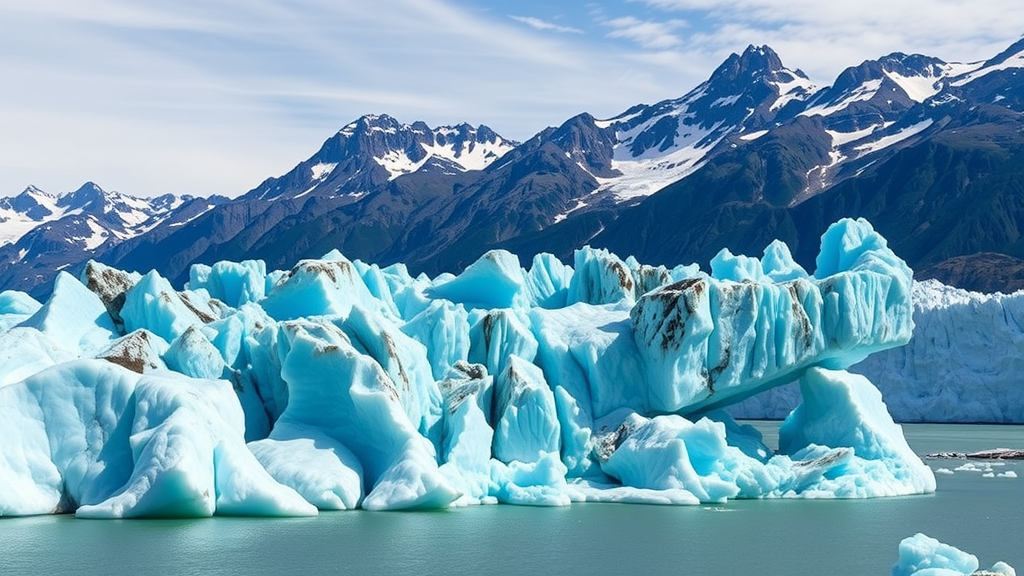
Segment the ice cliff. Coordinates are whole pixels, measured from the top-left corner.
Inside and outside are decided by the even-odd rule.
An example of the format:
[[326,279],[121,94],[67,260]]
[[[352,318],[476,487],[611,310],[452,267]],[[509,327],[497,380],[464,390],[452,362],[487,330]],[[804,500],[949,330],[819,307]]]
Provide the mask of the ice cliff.
[[[946,286],[934,280],[913,283],[912,289],[915,329],[910,344],[880,352],[851,367],[850,371],[867,376],[879,389],[892,416],[900,422],[935,422],[1024,423],[1024,390],[1020,376],[1024,371],[1024,291],[1011,294],[982,294]],[[801,401],[798,387],[794,384],[777,388],[729,408],[734,417],[782,419]]]
[[[562,506],[578,500],[691,504],[738,498],[854,498],[923,493],[935,490],[933,474],[910,450],[876,389],[866,378],[844,371],[876,351],[903,345],[912,335],[911,272],[866,221],[842,220],[825,232],[813,276],[800,269],[781,242],[767,246],[762,259],[721,253],[707,275],[694,266],[667,269],[587,248],[577,251],[573,268],[541,254],[527,271],[509,252],[491,251],[457,276],[412,277],[401,264],[383,268],[348,259],[336,252],[269,273],[260,261],[193,266],[186,289],[177,290],[153,271],[141,276],[91,262],[78,279],[61,272],[46,304],[12,291],[0,296],[0,516],[69,512],[94,517],[316,514],[317,510],[431,508],[495,502]],[[781,426],[779,452],[770,451],[753,428],[739,425],[720,409],[796,379],[803,400]]]

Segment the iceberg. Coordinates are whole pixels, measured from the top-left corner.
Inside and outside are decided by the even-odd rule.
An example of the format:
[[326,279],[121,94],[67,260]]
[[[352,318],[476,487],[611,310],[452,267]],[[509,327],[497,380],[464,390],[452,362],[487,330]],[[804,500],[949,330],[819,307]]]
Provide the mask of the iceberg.
[[923,534],[919,533],[901,541],[899,545],[899,559],[892,569],[891,576],[966,576],[974,574],[983,574],[993,576],[1017,576],[1014,568],[1002,562],[998,562],[987,570],[979,571],[979,559],[975,556]]
[[[914,335],[907,345],[881,351],[852,366],[851,371],[868,377],[882,393],[890,412],[896,420],[903,422],[954,422],[1024,424],[1024,389],[1018,376],[1024,371],[1024,291],[1008,294],[983,294],[946,286],[935,280],[925,280],[912,284]],[[798,386],[790,385],[773,389],[730,407],[730,412],[738,418],[783,419],[800,401]]]
[[934,473],[909,449],[900,429],[889,416],[877,390],[865,378],[842,371],[813,368],[806,371],[799,382],[806,399],[779,427],[779,452],[773,455],[751,427],[742,427],[721,411],[693,421],[674,414],[646,418],[625,408],[598,421],[597,448],[602,470],[625,485],[646,489],[687,491],[700,502],[723,502],[730,498],[777,498],[786,497],[863,498],[934,492]]
[[[11,291],[0,293],[0,488],[0,516],[73,512],[84,517],[251,515],[311,515],[319,510],[440,508],[493,503],[556,506],[585,501],[693,504],[740,498],[857,498],[925,493],[936,489],[932,473],[908,447],[873,383],[846,370],[877,351],[905,345],[914,333],[911,271],[865,220],[842,220],[826,231],[813,276],[794,263],[786,245],[772,242],[760,258],[719,254],[709,275],[697,266],[651,266],[588,246],[576,252],[572,268],[550,255],[537,255],[527,271],[510,252],[490,251],[460,274],[412,277],[402,264],[383,268],[347,259],[337,251],[298,263],[290,271],[267,271],[263,261],[197,263],[181,291],[154,272],[139,275],[90,262],[80,279],[61,273],[45,304]],[[790,381],[799,381],[800,403],[781,426],[779,452],[769,450],[754,427],[740,425],[722,409]]]
[[105,360],[86,359],[67,362],[39,372],[19,384],[0,389],[0,414],[5,442],[0,458],[5,490],[0,493],[0,516],[74,511],[79,517],[208,516],[215,513],[238,515],[309,515],[316,510],[295,492],[273,481],[245,446],[242,436],[242,410],[226,382],[189,379],[157,370],[142,375]]

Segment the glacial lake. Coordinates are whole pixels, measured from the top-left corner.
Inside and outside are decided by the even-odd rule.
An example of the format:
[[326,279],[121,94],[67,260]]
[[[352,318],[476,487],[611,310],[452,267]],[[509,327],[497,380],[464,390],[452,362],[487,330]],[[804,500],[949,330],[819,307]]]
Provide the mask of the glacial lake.
[[[938,491],[931,495],[870,500],[832,501],[731,501],[726,504],[684,507],[608,504],[576,504],[567,508],[531,508],[502,505],[428,512],[336,512],[305,519],[216,518],[193,520],[80,521],[68,516],[0,519],[0,575],[45,574],[535,574],[686,574],[888,576],[901,540],[920,531],[978,556],[983,569],[1000,559],[1024,572],[1024,461],[992,465],[995,474],[1013,470],[1018,478],[986,478],[978,471],[937,474]],[[962,452],[1001,447],[1024,448],[1024,426],[938,425],[903,425],[912,447],[920,454],[944,451]],[[930,467],[954,469],[966,463],[960,460],[929,460]],[[775,422],[758,422],[770,446],[775,440]]]

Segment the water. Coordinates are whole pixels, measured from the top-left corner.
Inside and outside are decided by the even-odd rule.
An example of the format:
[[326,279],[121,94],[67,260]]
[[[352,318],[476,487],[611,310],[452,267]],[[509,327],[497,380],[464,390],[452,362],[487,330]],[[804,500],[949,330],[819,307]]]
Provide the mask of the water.
[[[722,506],[674,507],[580,503],[564,509],[493,506],[414,513],[337,512],[306,519],[241,519],[86,521],[65,516],[0,520],[0,576],[27,574],[462,574],[745,574],[862,576],[889,574],[900,540],[919,531],[977,555],[985,568],[999,559],[1024,570],[1024,461],[992,467],[996,472],[1015,470],[1019,478],[984,478],[976,471],[937,476],[937,494],[913,497],[852,501],[732,501]],[[905,425],[909,442],[920,453],[1024,446],[1024,426]],[[961,461],[931,461],[932,468],[955,468]],[[762,430],[773,431],[775,423],[756,423]]]

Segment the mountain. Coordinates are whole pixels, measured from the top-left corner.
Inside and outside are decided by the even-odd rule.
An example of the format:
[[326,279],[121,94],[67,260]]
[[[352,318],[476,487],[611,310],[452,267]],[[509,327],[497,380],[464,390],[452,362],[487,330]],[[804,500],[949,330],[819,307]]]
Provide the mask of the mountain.
[[[812,267],[820,236],[829,223],[846,216],[867,217],[915,269],[945,270],[944,281],[974,289],[980,270],[990,267],[983,258],[973,265],[973,253],[992,252],[1018,258],[1024,257],[1021,231],[1024,226],[1024,156],[1024,107],[1016,94],[1024,93],[1024,40],[990,61],[970,65],[948,64],[932,58],[895,54],[843,71],[835,85],[806,100],[792,117],[709,159],[700,169],[640,203],[595,221],[565,221],[535,236],[516,239],[505,246],[525,255],[544,249],[568,258],[576,238],[585,237],[590,244],[658,263],[706,262],[725,246],[736,253],[746,253],[777,237],[789,243],[801,265]],[[998,289],[1020,284],[1009,277],[1006,284],[990,283],[984,287]],[[941,264],[951,258],[958,259],[958,266]]]
[[54,196],[31,185],[14,197],[0,198],[0,260],[4,265],[0,270],[0,286],[29,287],[50,285],[58,270],[104,252],[120,242],[143,234],[161,225],[179,226],[226,199],[222,197],[204,198],[168,195],[151,198],[140,198],[117,192],[109,192],[88,181],[76,191]]
[[723,63],[708,80],[681,98],[636,107],[605,121],[583,113],[520,144],[503,139],[484,125],[432,128],[419,121],[408,126],[386,115],[369,115],[349,124],[325,142],[318,152],[284,176],[269,179],[235,201],[214,210],[179,230],[159,230],[117,246],[101,259],[128,268],[146,268],[157,253],[173,255],[162,259],[162,272],[174,280],[185,281],[191,262],[259,256],[271,266],[284,266],[298,258],[316,256],[335,248],[351,256],[382,263],[405,261],[416,270],[433,274],[462,267],[476,259],[483,248],[539,232],[563,220],[634,203],[655,192],[659,186],[690,174],[732,134],[752,130],[774,120],[787,104],[810,96],[812,86],[802,72],[787,70],[771,49],[751,47]]
[[325,142],[318,152],[282,177],[269,179],[245,195],[242,199],[293,199],[309,195],[334,197],[348,195],[353,201],[403,175],[415,173],[451,176],[461,172],[483,169],[516,146],[516,142],[506,140],[486,126],[473,127],[467,124],[431,128],[421,121],[406,126],[388,115],[367,115],[347,125]]
[[[867,217],[919,273],[967,288],[1004,289],[1021,284],[1024,267],[1008,268],[993,279],[993,258],[1024,259],[1024,173],[1024,43],[1022,39],[987,61],[965,64],[897,52],[845,69],[830,86],[816,87],[801,70],[787,68],[768,46],[752,46],[726,59],[705,81],[681,97],[632,107],[607,120],[582,113],[521,143],[505,139],[486,126],[405,124],[387,115],[366,115],[343,127],[296,168],[228,202],[197,202],[187,216],[131,226],[101,223],[111,241],[94,231],[88,218],[55,236],[49,247],[56,256],[60,242],[73,237],[77,247],[61,259],[44,259],[46,266],[80,265],[87,256],[126,269],[156,269],[176,283],[185,282],[191,263],[261,258],[272,268],[338,249],[348,256],[382,264],[405,261],[414,273],[456,271],[490,248],[507,248],[525,259],[549,251],[568,261],[574,249],[588,243],[657,264],[705,263],[724,247],[745,254],[778,237],[788,242],[800,264],[812,269],[819,236],[828,224],[846,215]],[[46,226],[75,212],[70,203],[32,189],[0,206],[0,233],[45,243]],[[45,292],[37,271],[46,269],[26,246],[9,245],[4,286]]]
[[609,120],[597,122],[597,126],[614,131],[615,144],[611,161],[612,174],[602,182],[601,189],[610,192],[617,201],[628,201],[648,196],[661,188],[690,174],[700,167],[706,159],[729,145],[728,136],[750,138],[813,94],[815,87],[802,71],[786,69],[777,54],[768,47],[749,46],[741,55],[734,54],[715,70],[709,79],[681,98],[661,102],[651,106],[636,106]]

